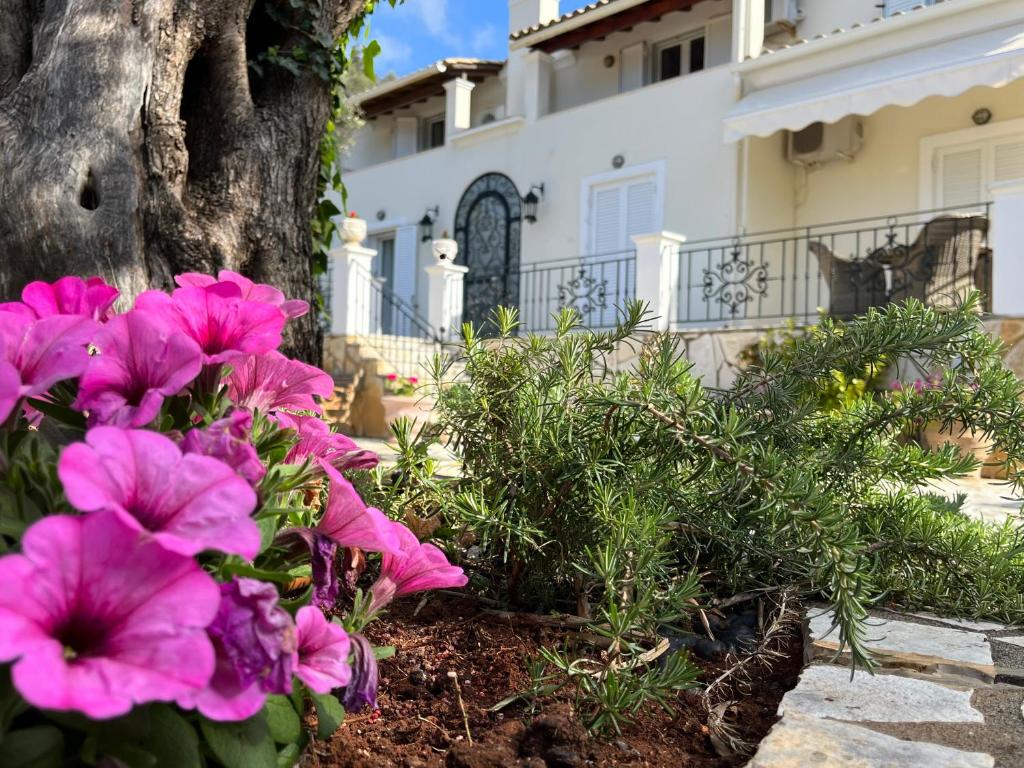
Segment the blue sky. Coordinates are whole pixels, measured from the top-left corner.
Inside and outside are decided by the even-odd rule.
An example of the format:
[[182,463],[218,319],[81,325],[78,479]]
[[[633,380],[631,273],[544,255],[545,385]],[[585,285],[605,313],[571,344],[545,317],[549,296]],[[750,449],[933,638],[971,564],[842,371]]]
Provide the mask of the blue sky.
[[[456,56],[505,59],[508,19],[508,0],[407,0],[393,9],[382,1],[370,19],[370,37],[378,40],[383,49],[375,64],[379,76],[391,72],[402,75],[423,67],[441,58]],[[560,7],[563,13],[586,4],[587,0],[563,0]]]

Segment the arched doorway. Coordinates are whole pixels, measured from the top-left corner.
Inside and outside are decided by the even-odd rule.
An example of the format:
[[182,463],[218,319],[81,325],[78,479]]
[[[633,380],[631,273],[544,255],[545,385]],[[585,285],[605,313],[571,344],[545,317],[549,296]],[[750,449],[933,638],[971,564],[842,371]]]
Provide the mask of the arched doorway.
[[517,307],[519,300],[519,278],[521,211],[521,200],[515,184],[502,173],[487,173],[470,184],[461,198],[456,212],[454,234],[464,263],[469,269],[464,282],[464,319],[479,327],[484,325],[494,308],[500,305]]

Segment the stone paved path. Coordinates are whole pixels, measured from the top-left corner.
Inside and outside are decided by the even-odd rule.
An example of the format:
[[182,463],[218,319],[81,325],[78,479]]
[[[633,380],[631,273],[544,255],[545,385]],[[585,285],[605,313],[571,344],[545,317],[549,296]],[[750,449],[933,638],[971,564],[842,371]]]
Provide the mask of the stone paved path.
[[778,709],[781,716],[749,764],[750,768],[1010,768],[1024,767],[1024,628],[1007,627],[990,622],[971,622],[934,616],[877,611],[871,621],[870,644],[880,667],[873,676],[859,671],[851,678],[847,657],[837,655],[838,644],[830,613],[822,606],[808,611],[806,648],[810,661],[796,687],[785,695]]

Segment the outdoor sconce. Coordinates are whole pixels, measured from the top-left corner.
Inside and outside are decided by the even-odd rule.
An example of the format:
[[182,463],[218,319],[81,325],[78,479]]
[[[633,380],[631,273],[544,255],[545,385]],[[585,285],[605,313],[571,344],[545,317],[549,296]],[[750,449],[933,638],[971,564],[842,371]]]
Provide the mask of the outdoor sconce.
[[439,206],[436,205],[427,209],[424,215],[418,223],[421,231],[421,242],[426,242],[432,239],[433,235],[433,226],[435,221],[439,216]]
[[538,185],[531,185],[529,192],[524,196],[522,200],[524,208],[523,219],[527,222],[531,224],[535,223],[537,219],[536,213],[538,204],[543,197],[545,187],[543,183]]

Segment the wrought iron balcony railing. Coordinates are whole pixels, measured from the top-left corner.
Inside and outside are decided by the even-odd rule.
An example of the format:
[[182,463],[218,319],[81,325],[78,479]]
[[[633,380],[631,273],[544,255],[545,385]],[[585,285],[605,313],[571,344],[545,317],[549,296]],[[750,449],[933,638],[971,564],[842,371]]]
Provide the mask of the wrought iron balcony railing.
[[729,238],[687,242],[679,249],[678,278],[674,295],[674,327],[718,326],[723,327],[769,325],[784,319],[812,323],[821,312],[845,318],[862,313],[870,307],[914,297],[933,305],[950,305],[975,288],[987,295],[990,291],[992,255],[988,247],[990,203],[932,210],[868,219],[857,219],[790,230],[779,230]]

